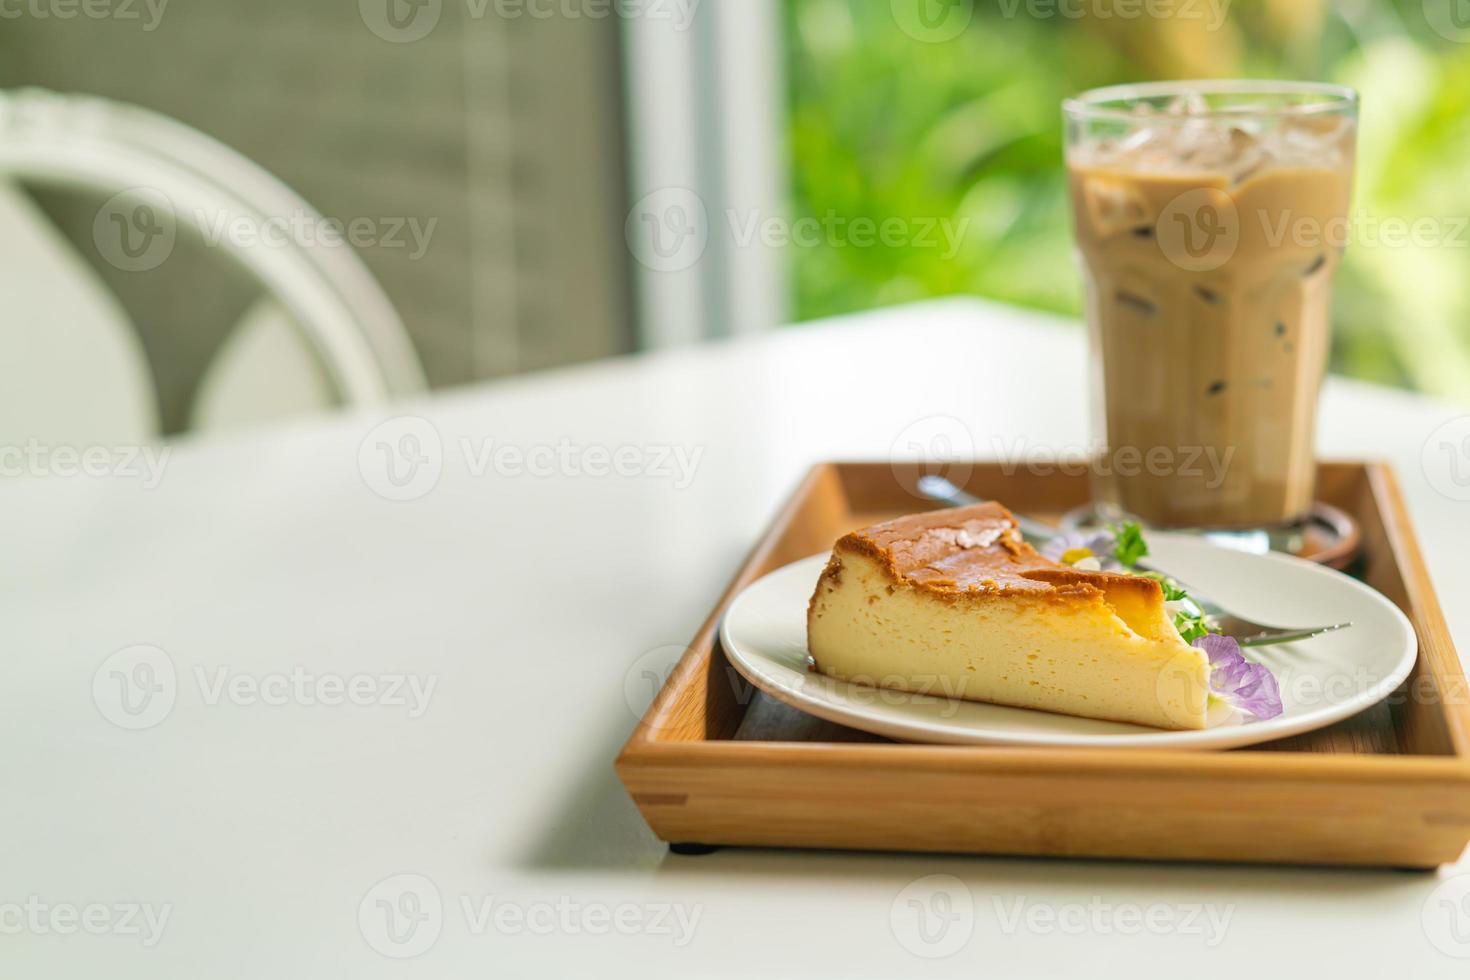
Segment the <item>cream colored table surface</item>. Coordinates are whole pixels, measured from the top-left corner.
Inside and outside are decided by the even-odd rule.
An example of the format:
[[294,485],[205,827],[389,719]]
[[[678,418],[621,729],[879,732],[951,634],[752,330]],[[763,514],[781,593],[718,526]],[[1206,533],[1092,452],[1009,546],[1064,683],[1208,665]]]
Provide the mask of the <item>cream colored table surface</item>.
[[[915,436],[956,424],[982,456],[1016,446],[1080,447],[1086,434],[1083,337],[1076,325],[968,300],[909,307],[781,332],[764,338],[619,362],[434,397],[398,410],[421,421],[340,416],[171,451],[156,482],[117,463],[109,476],[66,475],[52,462],[0,484],[0,733],[0,975],[18,977],[263,978],[678,976],[693,977],[1396,976],[1462,978],[1470,971],[1470,878],[1399,873],[731,850],[700,858],[670,857],[643,825],[609,767],[649,693],[642,672],[661,669],[689,637],[775,507],[811,462],[830,457],[885,458]],[[1470,650],[1470,459],[1452,406],[1340,380],[1325,395],[1323,452],[1386,457],[1396,463],[1460,648]]]

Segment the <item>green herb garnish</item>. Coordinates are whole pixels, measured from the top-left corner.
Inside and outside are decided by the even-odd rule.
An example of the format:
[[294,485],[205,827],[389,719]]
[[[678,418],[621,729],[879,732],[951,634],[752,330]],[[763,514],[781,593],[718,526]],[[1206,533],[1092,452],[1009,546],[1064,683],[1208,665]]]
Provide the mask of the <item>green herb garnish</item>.
[[1214,632],[1203,613],[1191,605],[1192,611],[1182,611],[1176,614],[1174,623],[1175,627],[1185,642],[1191,643],[1197,638],[1208,635]]
[[1137,565],[1138,561],[1147,556],[1149,551],[1139,524],[1131,521],[1110,527],[1115,537],[1115,557],[1121,564],[1130,569]]
[[[1176,582],[1161,573],[1153,571],[1138,571],[1134,573],[1156,581],[1160,584],[1165,602],[1184,602],[1185,608],[1174,614],[1174,626],[1184,640],[1191,643],[1198,638],[1215,632],[1203,610],[1189,598],[1187,591]],[[1111,527],[1115,540],[1114,554],[1119,563],[1132,570],[1140,559],[1148,555],[1149,551],[1140,526],[1133,521]]]
[[1140,573],[1141,577],[1149,578],[1159,582],[1162,588],[1165,602],[1183,600],[1188,598],[1187,592],[1171,579],[1159,572],[1148,571]]

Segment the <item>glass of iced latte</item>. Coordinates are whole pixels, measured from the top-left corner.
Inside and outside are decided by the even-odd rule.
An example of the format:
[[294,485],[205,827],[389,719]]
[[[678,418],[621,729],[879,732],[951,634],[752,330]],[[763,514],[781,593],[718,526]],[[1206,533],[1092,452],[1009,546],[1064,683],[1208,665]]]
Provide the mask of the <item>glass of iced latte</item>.
[[1314,501],[1314,418],[1329,348],[1332,280],[1345,244],[1356,135],[1356,95],[1349,89],[1324,84],[1239,81],[1146,83],[1095,90],[1066,102],[1067,166],[1091,337],[1099,447],[1094,463],[1096,503],[1102,508],[1166,527],[1265,527],[1289,525],[1304,518]]

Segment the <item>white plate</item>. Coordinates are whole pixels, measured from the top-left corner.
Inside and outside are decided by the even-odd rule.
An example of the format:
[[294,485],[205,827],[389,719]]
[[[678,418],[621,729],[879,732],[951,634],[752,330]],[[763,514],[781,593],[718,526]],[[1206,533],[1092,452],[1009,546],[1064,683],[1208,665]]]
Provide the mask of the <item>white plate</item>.
[[1151,562],[1242,615],[1263,622],[1303,626],[1352,621],[1352,628],[1289,645],[1247,649],[1247,658],[1270,666],[1280,683],[1285,711],[1265,722],[1230,711],[1212,713],[1212,726],[1202,731],[1170,732],[1141,726],[860,686],[807,671],[805,610],[827,556],[815,556],[778,569],[749,586],[733,601],[721,625],[722,648],[740,673],[770,696],[824,719],[899,740],[930,743],[1131,748],[1222,749],[1273,740],[1323,727],[1362,711],[1389,696],[1412,669],[1418,648],[1410,622],[1392,602],[1362,583],[1334,570],[1282,554],[1255,555],[1221,549],[1195,537],[1150,534]]

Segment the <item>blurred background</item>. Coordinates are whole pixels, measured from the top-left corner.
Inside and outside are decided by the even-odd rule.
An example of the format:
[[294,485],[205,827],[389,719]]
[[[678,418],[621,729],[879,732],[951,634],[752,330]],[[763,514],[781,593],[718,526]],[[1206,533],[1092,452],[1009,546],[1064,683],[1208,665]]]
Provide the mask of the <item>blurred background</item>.
[[1333,370],[1363,379],[1470,400],[1470,105],[1470,5],[1457,0],[560,0],[15,0],[0,8],[0,211],[6,315],[0,326],[0,358],[15,366],[0,413],[16,431],[64,438],[87,427],[126,434],[229,427],[345,403],[373,401],[882,306],[965,293],[1078,316],[1081,298],[1062,180],[1060,99],[1085,88],[1133,80],[1237,76],[1335,80],[1365,92],[1351,244],[1338,285]]
[[1080,316],[1080,290],[1071,255],[1069,219],[1060,170],[1061,133],[1056,121],[1059,100],[1082,89],[1132,80],[1227,77],[1296,78],[1346,83],[1363,93],[1357,177],[1349,249],[1336,286],[1334,372],[1463,399],[1470,396],[1470,188],[1463,178],[1470,150],[1470,5],[1448,0],[1232,0],[1161,3],[1174,17],[1121,16],[1138,4],[1095,2],[953,4],[948,9],[973,12],[966,27],[949,42],[922,44],[895,27],[889,5],[850,0],[790,0],[787,6],[794,201],[801,212],[952,215],[973,220],[956,261],[943,261],[933,250],[875,249],[862,254],[821,248],[795,253],[797,318],[922,297],[967,292]]

